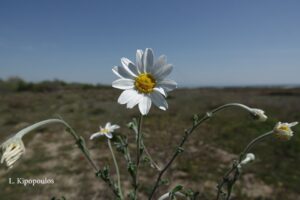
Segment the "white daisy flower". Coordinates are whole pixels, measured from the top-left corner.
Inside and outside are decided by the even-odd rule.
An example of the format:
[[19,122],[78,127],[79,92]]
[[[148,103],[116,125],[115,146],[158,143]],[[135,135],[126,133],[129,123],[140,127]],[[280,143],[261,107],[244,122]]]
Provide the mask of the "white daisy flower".
[[144,53],[142,50],[137,50],[136,57],[136,65],[127,58],[121,58],[122,67],[116,66],[111,70],[120,78],[112,83],[113,88],[116,88],[124,90],[118,99],[118,103],[123,104],[127,104],[127,108],[132,108],[138,104],[140,111],[142,115],[147,115],[151,107],[152,102],[159,108],[162,110],[166,110],[168,107],[167,101],[165,99],[166,93],[173,90],[177,87],[177,83],[175,81],[167,79],[166,78],[171,72],[173,68],[171,64],[167,64],[165,56],[160,56],[158,60],[154,61],[154,57],[152,49],[147,48]]
[[111,123],[109,122],[107,123],[106,123],[105,127],[100,126],[100,131],[95,133],[90,136],[90,140],[91,140],[98,137],[102,136],[106,136],[109,140],[110,139],[114,136],[112,134],[115,130],[120,128],[120,126],[118,125],[111,125]]
[[296,126],[298,123],[299,122],[285,123],[278,122],[275,126],[273,130],[274,135],[278,138],[285,141],[289,140],[293,135],[293,130],[292,132],[291,127]]
[[253,114],[254,118],[258,120],[258,121],[262,121],[262,122],[267,120],[268,117],[266,116],[264,111],[260,109],[255,108],[251,108],[251,113]]
[[8,168],[12,168],[15,162],[24,154],[25,150],[25,148],[22,139],[18,137],[14,136],[3,143],[0,148],[1,148],[2,152],[1,163],[5,163]]

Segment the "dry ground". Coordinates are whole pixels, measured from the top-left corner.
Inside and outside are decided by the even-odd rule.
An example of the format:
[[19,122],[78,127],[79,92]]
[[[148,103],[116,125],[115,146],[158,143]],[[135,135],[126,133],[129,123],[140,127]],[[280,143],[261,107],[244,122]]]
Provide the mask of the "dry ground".
[[[193,113],[204,113],[209,110],[224,103],[237,102],[264,109],[270,117],[267,122],[262,123],[254,121],[244,112],[237,109],[229,110],[220,113],[197,129],[185,145],[185,151],[174,164],[165,177],[170,180],[170,184],[161,188],[158,193],[161,194],[177,184],[182,184],[186,187],[199,191],[203,199],[214,199],[216,183],[242,149],[251,139],[271,129],[278,120],[291,122],[300,119],[300,89],[258,88],[229,88],[223,89],[204,88],[200,89],[182,89],[172,92],[168,100],[170,109],[165,112],[153,107],[144,121],[145,143],[153,157],[162,166],[170,156],[176,145],[180,141],[184,129],[191,126]],[[61,125],[52,125],[32,133],[25,138],[26,154],[13,169],[6,171],[3,166],[0,170],[0,199],[7,200],[27,199],[34,200],[48,200],[54,196],[58,197],[64,196],[69,200],[114,199],[112,194],[103,182],[96,180],[90,167],[74,144],[72,138],[66,133]],[[63,89],[47,92],[0,92],[0,136],[1,142],[14,133],[32,123],[61,115],[81,135],[87,140],[87,145],[91,151],[93,157],[99,165],[110,164],[114,173],[112,162],[105,139],[93,141],[88,140],[90,133],[97,131],[100,124],[104,125],[108,121],[121,125],[120,134],[128,135],[133,142],[133,135],[125,125],[133,118],[138,116],[138,109],[128,110],[124,107],[116,103],[120,91],[104,87],[85,89]],[[245,168],[241,179],[235,189],[233,199],[256,200],[276,199],[281,200],[295,200],[300,199],[300,138],[298,134],[300,128],[296,127],[296,136],[290,141],[283,143],[271,138],[260,144],[253,151],[257,157],[256,161]],[[54,179],[55,183],[51,185],[24,186],[8,184],[8,179],[17,177],[28,178],[49,178]],[[141,199],[145,199],[154,181],[156,171],[144,165],[141,180]],[[121,165],[122,181],[125,188],[130,190],[130,179],[126,171],[126,167],[122,156],[118,154]]]

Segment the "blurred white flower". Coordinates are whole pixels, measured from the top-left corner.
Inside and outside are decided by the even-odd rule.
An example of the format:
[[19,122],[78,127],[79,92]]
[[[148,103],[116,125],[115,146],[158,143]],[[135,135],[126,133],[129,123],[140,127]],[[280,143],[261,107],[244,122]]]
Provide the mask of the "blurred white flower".
[[102,136],[106,136],[109,140],[110,139],[114,136],[112,134],[115,130],[120,128],[120,126],[118,125],[111,125],[111,124],[109,121],[108,124],[107,122],[105,126],[103,129],[100,125],[100,131],[95,133],[90,136],[90,140],[91,140],[98,137]]
[[3,143],[0,148],[1,148],[2,152],[1,163],[5,163],[8,168],[12,168],[15,162],[24,154],[25,150],[25,148],[22,139],[18,137],[14,136]]
[[260,121],[266,121],[268,117],[266,116],[264,111],[260,109],[255,108],[251,108],[251,112],[255,119],[256,119]]
[[285,141],[290,139],[293,135],[293,130],[292,132],[291,127],[296,126],[298,123],[299,122],[285,123],[278,122],[275,126],[273,130],[274,135],[281,140],[284,140]]
[[113,88],[116,88],[124,90],[118,99],[118,103],[123,104],[127,104],[127,108],[132,108],[138,104],[141,115],[147,115],[151,107],[152,102],[159,108],[162,110],[166,110],[169,107],[165,99],[167,92],[171,91],[177,87],[177,82],[165,78],[172,72],[172,64],[167,64],[165,56],[160,56],[157,61],[154,61],[154,57],[152,49],[147,48],[144,53],[142,50],[137,50],[136,57],[136,65],[127,58],[121,58],[122,67],[116,66],[111,70],[120,78],[112,83]]
[[255,160],[255,155],[252,153],[247,153],[247,154],[244,160],[243,160],[239,163],[242,165],[249,164],[247,163],[251,162]]
[[[167,193],[166,193],[160,197],[159,198],[158,200],[172,199],[170,197],[171,193],[169,192]],[[180,192],[180,191],[176,191],[174,195],[180,197],[186,197],[186,195]],[[187,200],[191,200],[189,199],[191,198],[187,197]],[[174,197],[175,200],[178,198]]]

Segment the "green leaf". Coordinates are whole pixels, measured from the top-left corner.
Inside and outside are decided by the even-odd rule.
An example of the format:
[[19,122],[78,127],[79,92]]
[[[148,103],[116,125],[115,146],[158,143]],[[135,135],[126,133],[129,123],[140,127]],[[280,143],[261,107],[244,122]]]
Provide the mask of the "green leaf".
[[149,164],[150,162],[150,161],[149,157],[145,156],[144,156],[142,160],[143,163],[145,164]]
[[194,192],[193,190],[189,189],[186,190],[181,193],[184,193],[186,197],[188,197],[192,200],[196,200],[198,195],[199,195],[199,192]]
[[197,114],[196,113],[193,117],[193,125],[196,125],[199,121],[199,115]]
[[183,186],[182,185],[178,185],[176,186],[172,189],[171,193],[175,193],[174,194],[177,192],[182,190],[183,188]]
[[182,147],[178,147],[177,150],[178,153],[180,153],[184,152],[184,148]]
[[129,199],[132,200],[136,200],[136,196],[134,192],[132,190],[128,195]]
[[159,183],[159,187],[161,185],[165,185],[169,184],[169,180],[167,179],[161,179]]

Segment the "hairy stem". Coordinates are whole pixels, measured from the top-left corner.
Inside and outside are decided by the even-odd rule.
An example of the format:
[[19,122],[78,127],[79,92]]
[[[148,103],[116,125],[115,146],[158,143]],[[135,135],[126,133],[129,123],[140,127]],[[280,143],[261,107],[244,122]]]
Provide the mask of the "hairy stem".
[[[30,126],[23,129],[16,134],[16,138],[17,137],[21,138],[30,132],[34,130],[43,126],[55,123],[60,123],[64,125],[69,128],[70,127],[65,121],[58,119],[49,119],[47,120],[41,121],[34,124]],[[74,136],[73,134],[73,137],[76,137],[76,135]]]
[[240,155],[239,160],[239,162],[241,162],[243,158],[250,150],[254,145],[255,147],[255,143],[256,144],[267,137],[273,134],[273,131],[269,131],[269,132],[263,134],[257,137],[250,142],[243,151]]
[[143,115],[140,115],[140,117],[138,123],[137,139],[136,144],[136,167],[134,181],[134,194],[135,198],[137,198],[138,186],[139,185],[138,180],[138,173],[140,161],[142,155],[140,154],[142,153],[141,150],[142,131]]
[[119,167],[116,159],[115,156],[111,143],[110,139],[108,139],[108,145],[111,152],[115,167],[117,175],[117,179],[119,192],[120,198],[122,200],[124,199],[122,190],[121,185],[120,175],[119,171]]

